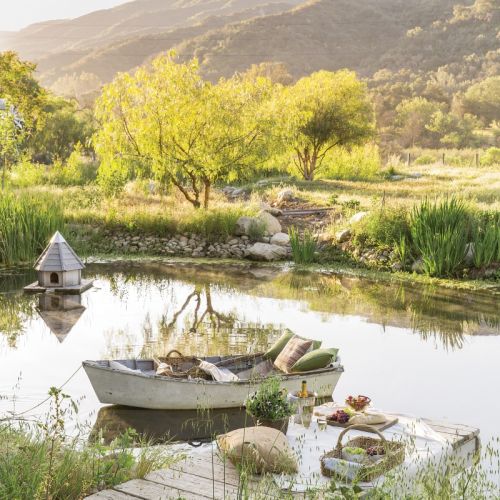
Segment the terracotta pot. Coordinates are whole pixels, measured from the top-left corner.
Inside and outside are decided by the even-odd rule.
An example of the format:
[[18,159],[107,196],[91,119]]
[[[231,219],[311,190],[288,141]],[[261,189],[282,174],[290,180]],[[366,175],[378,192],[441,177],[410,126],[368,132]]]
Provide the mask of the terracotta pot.
[[280,431],[286,435],[288,428],[289,418],[282,419],[278,420],[274,420],[258,419],[254,417],[253,418],[255,426],[263,426],[272,428]]

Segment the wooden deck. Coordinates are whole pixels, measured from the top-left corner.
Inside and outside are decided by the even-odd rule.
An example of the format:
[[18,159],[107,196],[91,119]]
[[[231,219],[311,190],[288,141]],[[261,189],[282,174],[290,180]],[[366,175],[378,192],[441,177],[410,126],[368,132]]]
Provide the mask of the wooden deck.
[[[231,463],[220,458],[215,451],[208,450],[201,453],[194,453],[182,462],[178,462],[169,469],[157,471],[150,474],[144,479],[132,480],[88,497],[89,500],[167,500],[180,499],[191,500],[218,499],[240,499],[241,483],[237,470]],[[449,442],[452,446],[456,455],[468,460],[480,447],[479,430],[465,425],[433,421],[423,419],[427,424]],[[249,482],[247,492],[251,491],[246,498],[264,499],[283,498],[287,496],[282,493],[272,494],[267,485],[263,483],[260,478],[255,477]],[[294,498],[305,498],[303,494],[293,494]]]

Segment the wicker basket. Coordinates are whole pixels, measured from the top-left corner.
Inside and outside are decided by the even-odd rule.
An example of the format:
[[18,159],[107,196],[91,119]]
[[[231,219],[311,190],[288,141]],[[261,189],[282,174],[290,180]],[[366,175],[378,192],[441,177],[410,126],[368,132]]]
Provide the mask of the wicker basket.
[[[352,425],[341,432],[338,438],[337,445],[335,449],[323,455],[320,460],[322,474],[328,477],[339,476],[337,473],[326,468],[324,462],[326,458],[342,459],[342,451],[344,447],[357,447],[362,448],[366,450],[370,447],[377,446],[381,446],[385,452],[382,459],[373,464],[367,463],[362,463],[357,474],[357,479],[366,482],[372,481],[376,478],[404,462],[405,456],[404,444],[399,442],[386,440],[382,433],[372,426],[364,425]],[[348,441],[345,446],[342,444],[342,440],[346,433],[352,430],[360,430],[378,434],[379,438],[364,436],[358,436]]]
[[165,357],[157,358],[153,358],[156,365],[154,369],[157,369],[159,365],[163,363],[167,365],[159,375],[175,378],[186,378],[190,377],[195,378],[209,379],[211,377],[208,374],[199,368],[200,359],[192,356],[185,356],[175,349],[170,351]]

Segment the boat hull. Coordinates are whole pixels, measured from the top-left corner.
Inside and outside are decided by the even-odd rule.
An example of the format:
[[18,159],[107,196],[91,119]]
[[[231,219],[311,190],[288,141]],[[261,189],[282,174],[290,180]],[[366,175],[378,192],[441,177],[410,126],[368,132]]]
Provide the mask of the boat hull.
[[[101,403],[162,410],[189,410],[201,408],[234,408],[241,407],[248,395],[257,389],[262,380],[230,382],[217,382],[211,381],[178,379],[127,372],[100,366],[96,363],[84,362],[83,365],[98,398]],[[343,371],[342,367],[286,376],[282,379],[282,386],[289,391],[295,391],[300,389],[302,379],[307,381],[308,389],[317,393],[319,397],[330,397]]]

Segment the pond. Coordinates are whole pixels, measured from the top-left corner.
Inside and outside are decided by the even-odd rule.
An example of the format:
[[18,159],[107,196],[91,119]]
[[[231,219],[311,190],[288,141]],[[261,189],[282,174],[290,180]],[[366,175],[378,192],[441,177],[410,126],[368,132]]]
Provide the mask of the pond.
[[[211,355],[263,351],[286,327],[300,335],[323,341],[323,347],[338,347],[345,370],[335,391],[334,400],[343,401],[348,394],[369,394],[377,408],[480,427],[483,441],[499,434],[500,408],[497,387],[500,380],[500,319],[499,296],[489,292],[467,292],[405,284],[371,281],[324,272],[295,272],[288,269],[249,264],[233,265],[155,261],[133,261],[88,265],[84,276],[95,279],[95,287],[79,297],[23,295],[21,287],[35,280],[31,271],[0,271],[0,413],[30,409],[44,399],[50,386],[60,386],[74,373],[85,359],[143,357],[162,355],[175,348],[186,354]],[[143,412],[121,412],[101,408],[84,371],[80,369],[63,388],[79,405],[79,419],[93,425],[97,421],[130,421],[136,428],[168,419]],[[39,415],[47,411],[46,403],[32,411]],[[235,421],[243,417],[234,414]]]

